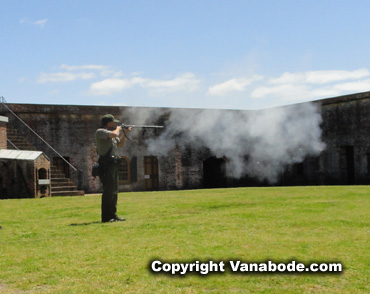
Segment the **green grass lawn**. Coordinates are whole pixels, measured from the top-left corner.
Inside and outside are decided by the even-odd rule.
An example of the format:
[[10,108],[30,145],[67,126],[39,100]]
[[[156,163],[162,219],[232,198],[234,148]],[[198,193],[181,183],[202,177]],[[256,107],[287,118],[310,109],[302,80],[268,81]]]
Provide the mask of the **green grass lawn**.
[[[118,214],[127,218],[126,222],[100,223],[100,196],[70,197],[59,197],[39,199],[0,200],[0,269],[0,293],[370,293],[370,225],[370,186],[345,187],[295,187],[223,189],[119,194]],[[192,274],[182,277],[151,273],[148,268],[150,261],[156,258],[166,261],[221,261],[235,260],[250,261],[285,261],[296,260],[304,263],[332,261],[342,262],[345,267],[343,274],[234,274],[229,272],[204,276]]]

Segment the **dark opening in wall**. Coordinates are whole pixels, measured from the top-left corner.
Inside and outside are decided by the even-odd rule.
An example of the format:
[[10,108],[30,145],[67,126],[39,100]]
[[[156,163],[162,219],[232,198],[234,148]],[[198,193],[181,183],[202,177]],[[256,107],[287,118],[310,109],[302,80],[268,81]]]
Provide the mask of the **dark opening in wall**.
[[370,176],[370,146],[367,150],[366,154],[367,170],[367,176]]
[[304,177],[304,164],[302,161],[301,163],[297,163],[293,164],[292,169],[292,177],[296,178],[300,178]]
[[137,157],[133,157],[130,162],[131,178],[131,182],[137,182]]
[[43,168],[41,168],[40,170],[39,168],[38,175],[38,179],[48,179],[47,170]]
[[220,158],[212,157],[209,158],[203,162],[203,178],[204,188],[220,188],[225,187],[227,186],[226,173],[226,167],[225,160]]
[[0,176],[0,199],[5,199],[7,194],[7,191],[3,184],[3,177]]
[[354,147],[352,146],[343,146],[341,147],[340,148],[340,167],[342,175],[343,180],[344,180],[343,184],[347,184],[352,185],[350,184],[355,184],[355,172],[354,151]]

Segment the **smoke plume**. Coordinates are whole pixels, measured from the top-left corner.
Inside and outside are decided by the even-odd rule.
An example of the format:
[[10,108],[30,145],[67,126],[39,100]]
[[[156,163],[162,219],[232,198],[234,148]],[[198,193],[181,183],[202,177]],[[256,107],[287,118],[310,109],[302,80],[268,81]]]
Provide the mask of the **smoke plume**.
[[176,147],[184,148],[188,146],[193,150],[208,148],[213,155],[220,158],[226,157],[226,175],[233,178],[239,178],[246,175],[273,183],[277,181],[279,176],[287,166],[296,163],[302,162],[306,156],[316,156],[326,147],[321,140],[321,130],[320,126],[322,119],[317,107],[311,103],[296,105],[257,111],[178,109],[158,109],[154,111],[141,111],[134,116],[147,123],[152,123],[161,116],[168,115],[164,131],[157,137],[152,137],[146,141],[150,153],[159,156],[164,156]]

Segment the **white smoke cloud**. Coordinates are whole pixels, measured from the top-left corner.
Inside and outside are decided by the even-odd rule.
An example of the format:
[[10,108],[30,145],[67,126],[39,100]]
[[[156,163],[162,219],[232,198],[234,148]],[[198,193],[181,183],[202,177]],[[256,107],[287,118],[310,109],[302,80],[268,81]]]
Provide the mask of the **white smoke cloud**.
[[[307,103],[293,106],[257,111],[196,110],[182,109],[171,110],[170,115],[163,132],[158,138],[152,138],[147,141],[149,152],[158,156],[165,155],[177,146],[189,146],[193,149],[208,148],[214,156],[227,158],[226,165],[227,175],[236,179],[246,175],[273,183],[277,181],[279,176],[288,165],[304,161],[305,156],[317,155],[326,147],[321,140],[321,131],[320,126],[322,119],[315,105]],[[153,120],[155,116],[151,112],[141,117]]]

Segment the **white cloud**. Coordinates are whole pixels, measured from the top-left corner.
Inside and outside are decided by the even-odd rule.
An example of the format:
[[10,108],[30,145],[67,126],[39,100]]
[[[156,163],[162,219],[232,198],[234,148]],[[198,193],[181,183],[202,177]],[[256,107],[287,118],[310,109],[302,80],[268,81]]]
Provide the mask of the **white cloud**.
[[142,87],[147,88],[158,93],[171,92],[183,91],[188,92],[192,92],[198,89],[200,82],[193,73],[185,73],[171,80],[146,79],[140,78],[133,78],[134,81],[142,86]]
[[55,89],[50,91],[47,93],[50,95],[59,95],[60,94],[60,90],[59,89]]
[[27,25],[31,25],[38,26],[40,28],[44,28],[46,24],[48,21],[48,19],[43,19],[35,21],[33,21],[27,18],[23,18],[19,20],[19,24],[23,25],[23,24]]
[[299,83],[304,82],[305,78],[305,74],[303,73],[293,73],[285,72],[287,73],[283,73],[280,77],[276,78],[271,78],[269,81],[269,83],[274,84],[286,84]]
[[33,22],[33,24],[39,26],[41,28],[43,28],[46,24],[48,20],[49,19],[44,19],[40,20]]
[[354,80],[364,78],[370,76],[370,71],[367,69],[359,69],[354,71],[336,70],[309,71],[308,72],[296,73],[291,73],[287,72],[283,74],[279,77],[270,79],[269,83],[276,84],[299,83],[319,84],[323,84],[341,81],[350,80]]
[[118,78],[123,75],[121,71],[116,71],[112,70],[109,66],[101,65],[87,64],[89,65],[71,65],[63,64],[55,69],[64,70],[52,73],[41,73],[38,79],[38,83],[59,82],[69,82],[77,80],[84,80],[93,79],[99,76],[107,77],[112,78]]
[[187,92],[192,92],[197,90],[200,82],[193,73],[185,73],[173,79],[168,80],[150,79],[139,77],[134,77],[127,79],[105,79],[105,80],[93,83],[90,87],[90,94],[95,95],[110,95],[127,89],[136,86],[147,89],[152,93],[165,93],[182,91]]
[[60,68],[67,71],[97,71],[101,76],[108,77],[113,78],[111,77],[117,78],[123,75],[121,71],[116,71],[112,70],[110,66],[100,65],[91,64],[85,65],[73,65],[61,64]]
[[257,81],[263,79],[263,77],[258,75],[255,75],[251,77],[234,78],[222,83],[209,87],[207,94],[209,95],[213,95],[222,96],[228,94],[232,92],[239,91],[237,92],[245,91],[248,86]]
[[366,80],[357,81],[355,82],[351,82],[340,84],[335,85],[334,88],[335,89],[341,92],[360,92],[369,91],[370,89],[370,79],[366,79]]
[[296,102],[315,99],[337,96],[350,93],[361,92],[370,90],[370,79],[363,79],[370,77],[370,71],[367,69],[352,70],[354,71],[336,70],[310,71],[306,72],[291,73],[287,72],[276,78],[270,78],[267,84],[256,88],[252,91],[250,96],[255,99],[262,98],[278,99],[284,101]]
[[69,71],[86,70],[97,70],[102,71],[109,70],[109,66],[99,65],[92,65],[94,64],[86,65],[76,65],[78,66],[72,65],[63,64],[59,67],[62,69]]
[[129,80],[125,79],[105,79],[105,80],[98,82],[93,83],[90,87],[90,94],[95,95],[110,95],[115,93],[120,92],[131,87],[132,87],[133,83]]
[[309,89],[307,86],[303,85],[285,84],[286,85],[282,85],[270,87],[266,86],[260,87],[257,88],[252,91],[251,96],[253,98],[262,98],[268,96],[281,99],[292,101],[293,100],[298,100],[303,97],[307,97],[308,94],[309,96]]
[[311,89],[310,94],[308,97],[311,99],[323,98],[328,97],[326,98],[338,96],[350,93],[356,93],[368,91],[370,90],[370,79],[365,79],[367,80],[354,81],[356,82],[339,83],[331,86],[321,88]]
[[360,69],[358,70],[350,71],[338,70],[316,71],[314,71],[306,73],[308,83],[318,84],[322,84],[340,81],[351,80],[355,80],[363,78],[370,76],[370,74],[369,70],[365,69]]
[[114,72],[111,71],[110,73],[105,72],[102,73],[103,76],[106,75],[112,74],[110,75],[114,78],[119,78],[123,76],[123,72],[122,71],[118,71]]
[[133,72],[132,71],[131,76],[139,76],[143,74],[143,72]]
[[96,75],[93,73],[88,73],[84,72],[78,73],[60,72],[56,72],[58,73],[51,73],[49,74],[45,73],[41,73],[38,79],[39,84],[40,83],[55,82],[69,82],[77,80],[86,80],[90,79],[95,78]]
[[[170,105],[175,100],[185,100],[181,104],[187,106],[212,103],[213,107],[219,107],[224,108],[226,102],[228,108],[248,108],[252,107],[261,108],[268,106],[274,106],[337,96],[370,90],[370,71],[366,69],[359,69],[350,71],[342,70],[330,70],[295,72],[286,72],[275,77],[263,77],[262,75],[254,74],[230,78],[218,84],[210,85],[208,89],[201,85],[202,81],[195,74],[188,72],[164,79],[145,77],[142,72],[123,73],[114,69],[110,66],[95,64],[73,65],[63,64],[54,68],[52,73],[43,72],[39,75],[38,83],[55,83],[88,80],[90,84],[88,91],[89,95],[103,95],[108,96],[131,89],[130,95],[138,95],[134,92],[139,90],[142,97],[143,91],[147,94],[161,98],[164,105]],[[23,82],[22,77],[19,82]]]

